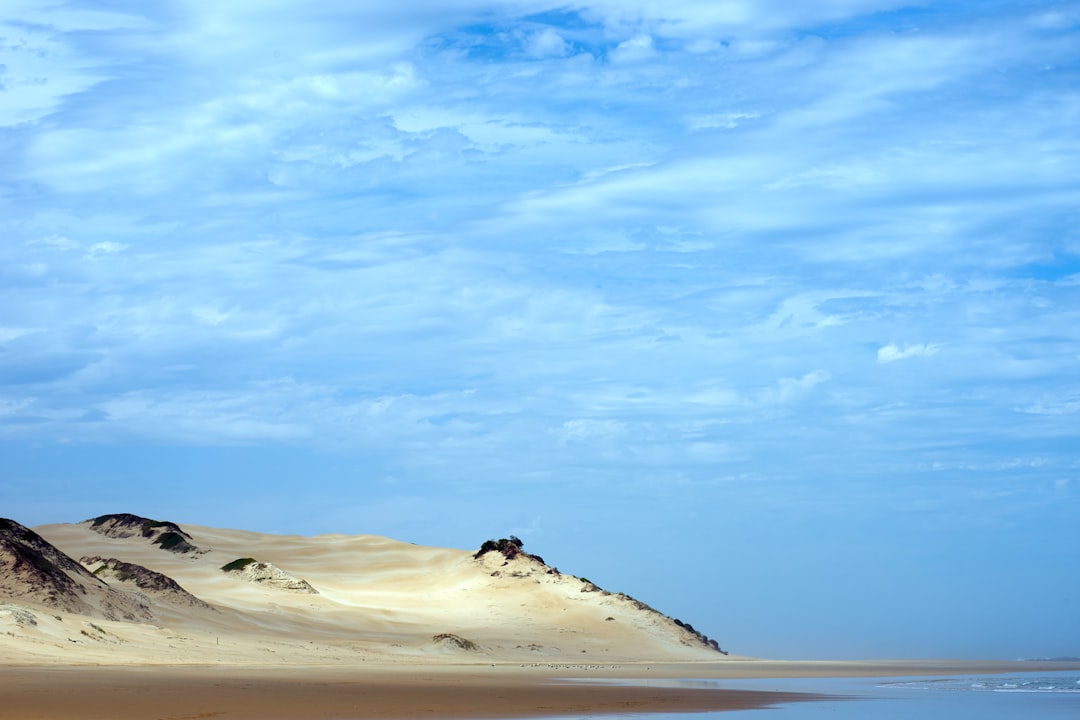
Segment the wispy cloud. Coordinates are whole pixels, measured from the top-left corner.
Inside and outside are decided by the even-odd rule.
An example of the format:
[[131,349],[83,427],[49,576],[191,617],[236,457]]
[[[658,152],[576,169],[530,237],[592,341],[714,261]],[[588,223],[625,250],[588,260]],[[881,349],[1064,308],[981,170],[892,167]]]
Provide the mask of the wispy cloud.
[[888,363],[915,357],[928,357],[937,354],[940,349],[939,345],[930,343],[918,344],[906,344],[901,347],[895,344],[890,343],[879,348],[877,352],[877,358],[879,363]]
[[[859,517],[888,523],[1035,522],[1043,488],[1076,470],[1069,418],[1076,412],[1080,282],[1077,10],[1063,3],[934,3],[885,0],[667,2],[598,0],[570,5],[539,2],[170,2],[108,10],[90,1],[53,5],[17,0],[0,22],[0,439],[11,448],[115,448],[118,455],[156,448],[305,452],[333,498],[362,487],[382,494],[373,504],[436,519],[444,506],[509,515],[514,526],[566,530],[544,487],[591,507],[599,497],[630,513],[667,512],[682,533],[687,512],[738,512],[750,534],[783,516],[790,528],[822,516],[855,533]],[[976,480],[994,501],[967,508]],[[1057,505],[1075,509],[1076,495],[1067,483]],[[911,480],[933,469],[932,489]]]

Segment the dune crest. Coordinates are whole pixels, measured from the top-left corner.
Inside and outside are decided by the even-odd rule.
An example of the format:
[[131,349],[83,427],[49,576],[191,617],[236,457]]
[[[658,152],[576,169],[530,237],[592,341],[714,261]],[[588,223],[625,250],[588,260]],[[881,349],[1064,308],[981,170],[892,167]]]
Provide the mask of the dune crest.
[[107,537],[120,538],[143,537],[164,550],[177,553],[186,553],[198,550],[191,542],[191,536],[173,522],[153,520],[127,513],[100,516],[88,522],[92,530]]

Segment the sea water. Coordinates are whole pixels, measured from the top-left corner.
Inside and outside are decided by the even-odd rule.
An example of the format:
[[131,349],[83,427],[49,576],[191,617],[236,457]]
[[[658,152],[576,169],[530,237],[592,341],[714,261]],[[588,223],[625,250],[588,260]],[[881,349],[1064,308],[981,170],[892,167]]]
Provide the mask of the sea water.
[[[1006,675],[898,678],[787,679],[662,681],[663,684],[753,690],[813,693],[832,697],[815,701],[779,704],[765,709],[683,714],[659,713],[617,716],[642,720],[1063,720],[1080,720],[1080,671],[1022,673]],[[600,720],[606,716],[580,716],[579,720]]]

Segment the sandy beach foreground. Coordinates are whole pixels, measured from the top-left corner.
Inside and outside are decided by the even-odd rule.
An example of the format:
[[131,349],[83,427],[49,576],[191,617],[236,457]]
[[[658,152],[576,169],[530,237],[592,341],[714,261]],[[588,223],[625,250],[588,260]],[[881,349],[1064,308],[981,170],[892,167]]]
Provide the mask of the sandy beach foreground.
[[470,718],[698,712],[762,708],[777,704],[818,700],[822,696],[800,693],[770,692],[656,684],[587,682],[617,678],[640,682],[679,678],[842,677],[1004,672],[1039,669],[1031,663],[939,662],[795,662],[735,660],[716,664],[600,665],[397,666],[357,668],[274,667],[82,666],[0,667],[0,718],[14,720],[186,720],[192,718],[226,718],[230,720],[340,720],[374,718]]
[[813,698],[807,695],[748,691],[594,684],[560,681],[540,676],[435,671],[358,673],[281,668],[262,670],[224,671],[212,668],[77,668],[24,668],[0,670],[0,718],[15,720],[172,720],[221,717],[231,720],[312,720],[382,718],[495,718],[749,709]]

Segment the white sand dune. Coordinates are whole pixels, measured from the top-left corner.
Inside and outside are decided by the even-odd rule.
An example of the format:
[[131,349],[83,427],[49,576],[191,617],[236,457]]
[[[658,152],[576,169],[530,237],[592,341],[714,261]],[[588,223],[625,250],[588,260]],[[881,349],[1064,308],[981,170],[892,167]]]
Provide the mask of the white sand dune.
[[[469,551],[419,546],[372,535],[281,536],[187,525],[182,527],[195,551],[170,552],[146,536],[110,537],[95,531],[89,522],[35,527],[40,535],[72,558],[115,558],[166,575],[210,607],[163,598],[114,579],[110,586],[129,592],[148,605],[154,617],[146,622],[116,621],[55,610],[11,599],[0,607],[0,627],[9,663],[320,664],[513,661],[602,663],[652,661],[723,661],[725,657],[665,616],[626,597],[605,592],[576,577],[560,573],[524,554],[508,561],[500,552],[489,552],[477,559]],[[221,567],[246,557],[263,564],[262,572],[224,572]],[[299,592],[274,577],[306,582],[315,592]],[[92,572],[101,560],[86,565]]]

